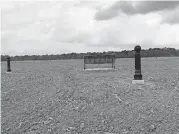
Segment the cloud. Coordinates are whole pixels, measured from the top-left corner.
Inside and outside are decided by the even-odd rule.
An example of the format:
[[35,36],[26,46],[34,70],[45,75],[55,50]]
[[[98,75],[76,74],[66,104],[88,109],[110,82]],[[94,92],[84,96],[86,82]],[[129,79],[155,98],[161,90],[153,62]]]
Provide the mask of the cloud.
[[[161,20],[162,22],[162,18],[160,15],[153,12],[153,13],[142,15],[137,15],[129,17],[118,17],[109,21],[102,21],[103,23],[107,22],[105,23],[109,24],[102,28],[101,29],[97,35],[96,33],[97,42],[93,42],[87,45],[91,46],[102,47],[105,49],[107,47],[114,47],[117,49],[121,49],[119,48],[125,49],[132,48],[137,44],[141,45],[143,47],[141,48],[157,47],[161,47],[165,46],[172,47],[178,47],[177,42],[179,45],[179,40],[177,39],[177,35],[179,28],[179,26],[172,26],[165,24],[160,24]],[[96,21],[100,23],[102,22],[100,21]]]
[[176,9],[169,12],[164,12],[163,15],[163,21],[161,22],[166,23],[172,25],[179,24],[179,7],[177,8]]
[[[65,51],[69,52],[81,50],[80,48],[84,49],[85,44],[81,44],[88,40],[88,35],[90,32],[92,25],[93,17],[94,11],[87,8],[81,7],[79,8],[74,6],[74,3],[68,2],[44,3],[40,3],[32,3],[28,5],[21,7],[19,10],[10,8],[3,10],[2,29],[2,53],[15,53],[11,50],[16,50],[18,54],[34,53],[38,53],[41,49],[42,53],[61,53]],[[76,45],[76,48],[70,47]]]
[[136,2],[130,1],[117,1],[112,5],[106,8],[99,10],[95,15],[95,19],[98,20],[108,20],[118,16],[119,15],[123,14],[123,13],[128,15],[141,14],[145,14],[158,11],[167,10],[171,10],[175,8],[179,5],[179,2],[177,1],[134,1]]
[[[79,53],[98,51],[119,51],[122,49],[133,49],[136,44],[140,45],[144,48],[155,47],[172,47],[179,48],[179,43],[178,37],[179,25],[169,25],[172,19],[177,18],[177,8],[174,10],[168,7],[162,6],[158,9],[152,7],[151,13],[147,13],[151,8],[146,9],[143,2],[138,2],[123,1],[123,3],[106,1],[88,2],[76,2],[32,2],[28,3],[22,2],[16,2],[5,5],[2,11],[2,30],[1,32],[2,54],[9,54],[13,55],[24,54],[58,54],[70,52],[81,52]],[[96,13],[99,9],[106,12],[100,12],[101,14],[97,16]],[[109,20],[107,21],[96,21],[95,15],[100,20]],[[144,7],[140,9],[140,14],[138,8],[143,5]],[[156,10],[160,12],[152,12]]]
[[144,1],[140,3],[142,4],[138,4],[140,5],[136,7],[136,13],[139,13],[144,14],[157,11],[168,10],[172,10],[178,6],[179,4],[179,2],[177,1],[146,1],[144,2]]

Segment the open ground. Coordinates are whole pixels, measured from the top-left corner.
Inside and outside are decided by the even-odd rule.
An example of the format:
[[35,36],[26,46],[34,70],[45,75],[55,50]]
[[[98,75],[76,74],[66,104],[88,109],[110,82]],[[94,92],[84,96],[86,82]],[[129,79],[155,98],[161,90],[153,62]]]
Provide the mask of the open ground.
[[76,133],[87,134],[150,134],[179,134],[179,58],[142,58],[142,74],[145,81],[145,85],[133,85],[132,81],[134,73],[134,59],[124,59],[116,59],[116,70],[99,70],[83,71],[83,60],[68,60],[46,61],[23,61],[11,62],[12,73],[6,73],[6,62],[1,62],[1,134],[37,134],[55,133],[64,134]]

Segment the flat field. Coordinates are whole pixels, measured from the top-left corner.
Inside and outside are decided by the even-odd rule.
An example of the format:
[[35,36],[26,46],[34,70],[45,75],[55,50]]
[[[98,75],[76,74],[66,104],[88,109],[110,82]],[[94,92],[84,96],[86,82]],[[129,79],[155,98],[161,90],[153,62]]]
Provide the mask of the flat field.
[[1,62],[1,133],[4,134],[61,134],[73,134],[77,133],[84,134],[164,134],[179,134],[179,58],[142,58],[142,74],[145,81],[145,85],[133,85],[132,81],[134,73],[134,59],[116,59],[116,70],[83,71],[83,60],[69,60],[47,61],[25,61],[11,62],[12,73],[6,73],[6,62]]

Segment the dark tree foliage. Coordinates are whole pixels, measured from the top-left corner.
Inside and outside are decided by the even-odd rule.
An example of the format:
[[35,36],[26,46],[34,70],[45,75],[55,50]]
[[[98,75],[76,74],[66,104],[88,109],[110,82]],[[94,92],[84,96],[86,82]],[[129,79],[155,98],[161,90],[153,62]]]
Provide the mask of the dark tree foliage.
[[[133,50],[123,50],[125,51],[117,52],[112,51],[106,52],[96,52],[78,53],[70,53],[64,54],[58,55],[60,54],[54,55],[47,55],[49,54],[43,55],[33,55],[15,56],[11,56],[11,60],[14,61],[31,60],[35,61],[36,60],[59,60],[76,59],[83,59],[84,55],[89,54],[93,55],[100,54],[105,54],[114,53],[116,54],[116,58],[134,58],[134,55],[135,51]],[[141,57],[172,57],[179,56],[179,50],[177,50],[174,48],[168,48],[164,47],[166,48],[150,48],[145,50],[141,50]],[[6,61],[8,55],[1,55],[1,61]]]

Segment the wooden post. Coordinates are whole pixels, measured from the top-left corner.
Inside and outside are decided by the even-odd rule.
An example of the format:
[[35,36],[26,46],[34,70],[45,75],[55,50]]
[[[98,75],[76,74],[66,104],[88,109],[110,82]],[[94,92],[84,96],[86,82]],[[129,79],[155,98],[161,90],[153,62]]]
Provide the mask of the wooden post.
[[11,72],[10,63],[10,57],[7,57],[7,72]]

